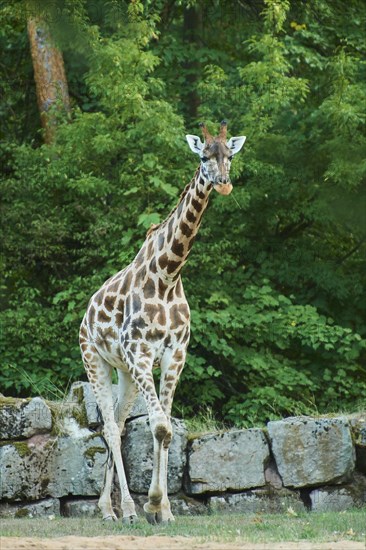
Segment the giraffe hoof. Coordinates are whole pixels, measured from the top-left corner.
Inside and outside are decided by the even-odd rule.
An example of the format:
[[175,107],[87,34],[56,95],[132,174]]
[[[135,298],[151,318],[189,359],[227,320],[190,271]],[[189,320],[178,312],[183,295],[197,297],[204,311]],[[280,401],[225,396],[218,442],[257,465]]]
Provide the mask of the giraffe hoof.
[[157,517],[156,519],[158,524],[167,525],[173,522],[175,522],[175,519],[172,513],[166,514],[162,512],[158,512],[156,515]]
[[137,515],[129,515],[131,516],[126,516],[122,518],[122,523],[125,525],[132,525],[136,523],[137,523],[138,519]]
[[157,519],[157,515],[156,513],[152,513],[144,511],[146,520],[147,520],[149,524],[154,525],[155,525],[158,523]]
[[113,513],[114,514],[110,514],[104,517],[103,516],[103,521],[109,522],[113,521],[117,521],[117,516]]

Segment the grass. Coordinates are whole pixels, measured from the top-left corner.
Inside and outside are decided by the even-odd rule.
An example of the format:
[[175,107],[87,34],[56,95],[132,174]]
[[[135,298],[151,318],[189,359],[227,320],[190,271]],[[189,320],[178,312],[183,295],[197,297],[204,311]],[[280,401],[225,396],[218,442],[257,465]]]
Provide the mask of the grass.
[[197,415],[191,418],[185,418],[183,414],[181,416],[185,423],[187,429],[191,437],[195,437],[215,432],[221,432],[226,431],[230,428],[225,425],[222,421],[218,420],[210,407],[203,407]]
[[255,515],[242,515],[236,514],[187,517],[179,516],[175,523],[164,526],[151,526],[142,519],[133,526],[127,527],[119,523],[103,523],[100,519],[78,518],[61,518],[49,519],[41,518],[1,519],[0,524],[0,536],[31,537],[40,537],[51,538],[71,535],[78,536],[130,535],[147,537],[153,535],[196,537],[201,542],[215,541],[224,543],[237,542],[267,542],[300,541],[333,542],[339,540],[366,541],[366,509],[336,513],[306,513],[295,516],[291,514]]

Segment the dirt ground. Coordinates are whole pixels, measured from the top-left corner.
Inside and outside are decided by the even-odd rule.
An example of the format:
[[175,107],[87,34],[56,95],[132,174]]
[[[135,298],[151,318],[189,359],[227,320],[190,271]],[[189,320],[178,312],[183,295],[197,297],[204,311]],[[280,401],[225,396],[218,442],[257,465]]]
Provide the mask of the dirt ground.
[[120,550],[365,550],[365,544],[361,542],[341,541],[325,543],[304,542],[260,543],[236,543],[200,542],[195,538],[155,536],[144,537],[130,536],[118,536],[94,537],[85,537],[69,536],[57,538],[36,538],[2,537],[0,541],[0,550],[7,550]]

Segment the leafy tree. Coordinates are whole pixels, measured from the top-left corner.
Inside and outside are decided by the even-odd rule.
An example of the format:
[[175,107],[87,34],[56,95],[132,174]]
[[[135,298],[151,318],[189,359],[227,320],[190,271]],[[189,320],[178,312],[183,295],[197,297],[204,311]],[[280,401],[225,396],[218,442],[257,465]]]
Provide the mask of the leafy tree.
[[[365,147],[363,99],[365,95],[365,16],[362,1],[314,1],[214,2],[190,1],[188,9],[182,1],[100,2],[58,0],[42,7],[53,38],[64,56],[72,108],[71,122],[60,118],[54,144],[41,144],[23,2],[19,0],[2,11],[0,41],[6,53],[1,65],[4,99],[0,117],[7,134],[2,142],[1,186],[3,194],[3,288],[1,389],[12,394],[33,393],[57,380],[60,387],[83,376],[76,334],[89,297],[105,279],[133,259],[150,224],[164,219],[197,166],[184,142],[184,133],[197,133],[197,122],[203,118],[212,129],[225,116],[232,134],[247,134],[246,150],[233,161],[234,194],[229,197],[213,196],[183,276],[192,312],[192,335],[189,358],[176,394],[176,412],[195,414],[202,405],[211,407],[219,417],[240,426],[284,415],[353,408],[366,399],[365,247]],[[41,8],[28,1],[28,15]]]

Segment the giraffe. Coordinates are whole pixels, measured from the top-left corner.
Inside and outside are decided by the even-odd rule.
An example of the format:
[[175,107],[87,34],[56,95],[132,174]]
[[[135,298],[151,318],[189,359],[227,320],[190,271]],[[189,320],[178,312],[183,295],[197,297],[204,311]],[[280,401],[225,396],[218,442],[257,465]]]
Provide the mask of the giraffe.
[[[92,296],[80,328],[80,345],[84,366],[103,418],[104,434],[110,453],[98,505],[105,520],[118,520],[110,502],[114,467],[116,469],[121,490],[122,522],[128,524],[134,523],[137,517],[134,503],[129,491],[121,454],[121,435],[125,422],[139,391],[143,396],[146,403],[153,440],[153,473],[144,512],[149,524],[174,521],[167,493],[168,450],[172,438],[171,411],[174,393],[185,361],[190,332],[190,311],[184,292],[181,277],[181,270],[186,261],[199,228],[212,188],[225,196],[233,190],[229,175],[232,156],[242,149],[246,136],[233,137],[226,141],[227,123],[222,121],[218,136],[213,137],[201,122],[204,142],[196,135],[186,135],[190,149],[200,157],[200,164],[192,180],[185,188],[177,205],[163,223],[151,227],[141,248],[132,263],[112,277]],[[112,369],[118,372],[118,401],[115,407],[112,394]],[[159,397],[156,392],[153,377],[153,366],[161,366]]]

